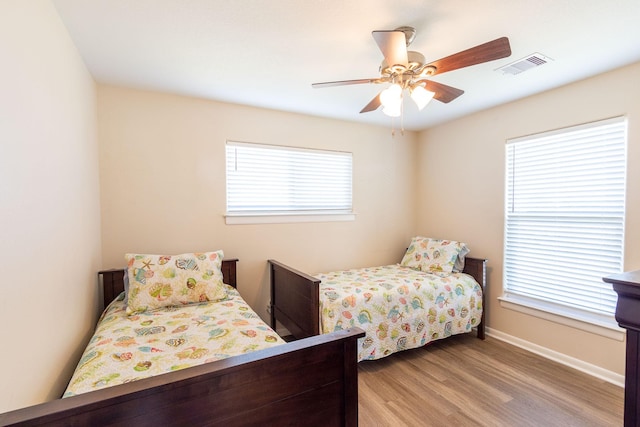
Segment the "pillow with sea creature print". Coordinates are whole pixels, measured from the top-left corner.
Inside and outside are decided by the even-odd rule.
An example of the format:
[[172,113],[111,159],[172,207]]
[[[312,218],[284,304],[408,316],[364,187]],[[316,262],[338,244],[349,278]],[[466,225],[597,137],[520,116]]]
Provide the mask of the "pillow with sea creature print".
[[[450,240],[433,239],[419,236],[414,237],[401,262],[401,265],[430,273],[451,273],[454,271],[459,271],[463,268],[464,256],[469,252],[466,244]],[[458,269],[456,264],[461,265]],[[462,256],[462,260],[458,259]]]
[[174,255],[125,254],[129,284],[126,313],[130,315],[169,306],[179,306],[188,304],[222,300],[227,296],[221,269],[223,255],[223,251],[200,253],[189,253]]

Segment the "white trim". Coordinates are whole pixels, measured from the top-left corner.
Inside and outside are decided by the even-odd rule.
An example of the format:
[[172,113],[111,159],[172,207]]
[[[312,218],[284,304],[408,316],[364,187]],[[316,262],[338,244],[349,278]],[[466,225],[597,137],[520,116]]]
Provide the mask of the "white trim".
[[603,319],[595,316],[591,318],[586,312],[581,318],[577,318],[576,313],[569,313],[551,305],[524,299],[517,296],[507,295],[498,298],[502,307],[539,318],[595,334],[619,341],[624,341],[626,334],[626,330],[618,326],[613,318],[609,319]]
[[260,215],[256,214],[245,215],[231,214],[224,214],[226,225],[248,224],[268,224],[291,223],[314,222],[328,222],[351,221],[355,220],[355,213],[347,214],[334,214],[324,213],[322,214],[264,214]]
[[525,135],[507,139],[507,144],[520,142],[523,141],[528,141],[534,138],[545,138],[564,134],[570,131],[578,131],[591,129],[595,126],[604,126],[626,122],[627,118],[627,115],[622,115],[580,124],[576,125],[568,126],[547,131]]
[[234,146],[257,148],[266,148],[278,150],[292,151],[309,152],[316,152],[337,153],[349,155],[352,155],[352,153],[348,151],[327,149],[325,148],[321,149],[317,148],[300,147],[292,146],[250,142],[230,140],[227,140],[225,145]]
[[624,387],[625,381],[625,376],[614,372],[575,358],[549,349],[491,328],[486,328],[486,334],[494,338],[541,356],[590,375],[620,387]]

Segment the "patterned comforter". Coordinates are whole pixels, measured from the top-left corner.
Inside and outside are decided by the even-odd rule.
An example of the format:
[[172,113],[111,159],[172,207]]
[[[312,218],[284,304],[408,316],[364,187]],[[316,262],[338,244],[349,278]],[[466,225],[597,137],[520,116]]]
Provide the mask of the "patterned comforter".
[[471,276],[462,273],[442,274],[427,273],[398,265],[385,266],[326,273],[316,275],[321,281],[320,290],[321,332],[327,333],[356,326],[366,331],[366,337],[359,339],[358,360],[378,359],[398,351],[422,346],[429,342],[456,334],[468,332],[480,322],[482,313],[482,288]]
[[259,318],[234,288],[228,286],[226,299],[221,301],[166,308],[127,317],[123,293],[114,301],[105,310],[66,390],[65,397],[128,382],[265,348],[284,343],[282,339]]

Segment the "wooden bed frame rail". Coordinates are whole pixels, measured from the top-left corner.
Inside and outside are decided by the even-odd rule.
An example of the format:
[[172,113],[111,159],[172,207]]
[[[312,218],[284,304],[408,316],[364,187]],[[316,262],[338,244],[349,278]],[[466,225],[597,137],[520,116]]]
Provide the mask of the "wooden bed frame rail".
[[353,329],[314,337],[125,384],[115,386],[0,414],[0,426],[32,425],[139,426],[180,425],[216,426],[315,425],[358,427],[357,339],[365,335],[361,329]]
[[[269,260],[270,270],[271,301],[270,306],[271,327],[275,330],[277,321],[288,330],[294,338],[299,339],[320,334],[319,313],[319,294],[320,280],[310,275],[292,268],[276,260]],[[466,257],[463,272],[472,276],[481,286],[483,291],[482,296],[483,310],[481,321],[477,327],[477,337],[485,340],[485,319],[486,303],[485,299],[487,282],[486,277],[486,259]]]
[[[357,340],[365,335],[359,327],[348,330],[309,338],[164,374],[0,414],[0,426],[49,425],[58,426],[134,426],[183,425],[214,426],[316,425],[358,427]],[[105,307],[124,290],[124,269],[100,271],[103,277]],[[235,270],[236,260],[224,260],[222,268],[226,283],[236,286]]]

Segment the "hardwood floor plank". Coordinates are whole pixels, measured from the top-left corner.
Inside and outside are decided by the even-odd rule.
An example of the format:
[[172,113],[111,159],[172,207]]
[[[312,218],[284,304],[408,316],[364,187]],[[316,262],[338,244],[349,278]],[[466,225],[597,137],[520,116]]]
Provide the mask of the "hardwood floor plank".
[[623,422],[624,389],[524,350],[489,337],[484,342],[469,333],[433,343],[423,348],[406,351],[376,361],[364,361],[359,364],[359,410],[360,426],[574,426],[621,426]]

